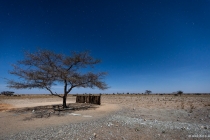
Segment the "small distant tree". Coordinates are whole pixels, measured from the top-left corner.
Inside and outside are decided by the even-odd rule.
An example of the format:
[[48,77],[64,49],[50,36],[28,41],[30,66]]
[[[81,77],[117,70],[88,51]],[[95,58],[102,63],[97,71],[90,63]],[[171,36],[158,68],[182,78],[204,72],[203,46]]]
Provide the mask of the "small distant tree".
[[183,91],[179,90],[178,92],[177,90],[177,95],[181,96],[183,93]]
[[3,95],[10,96],[14,95],[14,92],[12,91],[2,91],[1,94]]
[[146,89],[145,94],[151,94],[153,92],[149,90],[147,90]]
[[[34,53],[25,52],[25,60],[18,61],[16,65],[13,65],[14,69],[9,73],[18,77],[19,77],[19,81],[12,80],[8,80],[8,87],[18,89],[29,89],[36,88],[45,89],[49,91],[53,95],[63,98],[63,108],[67,108],[66,102],[67,96],[72,90],[74,88],[88,88],[86,87],[92,88],[96,87],[103,90],[108,88],[106,83],[102,81],[102,80],[106,74],[105,72],[96,73],[90,72],[85,72],[81,70],[87,67],[92,67],[96,64],[100,63],[100,60],[94,58],[90,56],[88,52],[82,52],[80,53],[72,52],[71,55],[67,56],[63,54],[57,54],[51,51],[45,50],[39,50]],[[63,94],[58,94],[52,90],[52,86],[53,86],[59,83],[63,84]]]

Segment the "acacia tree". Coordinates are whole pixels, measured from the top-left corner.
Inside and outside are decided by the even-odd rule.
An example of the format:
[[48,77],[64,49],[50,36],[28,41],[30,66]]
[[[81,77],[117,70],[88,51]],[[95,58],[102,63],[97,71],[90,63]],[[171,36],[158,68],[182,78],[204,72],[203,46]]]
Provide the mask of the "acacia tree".
[[178,93],[176,94],[181,96],[183,93],[183,91],[179,90],[176,92]]
[[145,94],[149,94],[153,92],[149,90],[145,90]]
[[[38,50],[36,53],[25,52],[25,56],[24,60],[18,61],[13,66],[14,70],[10,71],[10,74],[18,76],[20,80],[19,81],[13,80],[8,80],[8,87],[18,89],[29,89],[36,88],[45,89],[49,91],[53,95],[63,98],[63,108],[67,108],[66,101],[68,93],[70,93],[72,89],[76,87],[81,88],[79,87],[88,88],[86,87],[92,88],[96,87],[103,90],[108,88],[106,83],[102,81],[102,80],[106,74],[105,72],[96,73],[90,72],[82,73],[81,70],[83,68],[92,67],[96,64],[100,63],[100,60],[94,58],[90,56],[88,52],[82,52],[80,53],[72,52],[70,56],[67,56],[63,54],[57,54],[51,51],[47,50]],[[58,94],[52,91],[52,87],[59,83],[61,83],[64,85],[64,89],[63,94]]]

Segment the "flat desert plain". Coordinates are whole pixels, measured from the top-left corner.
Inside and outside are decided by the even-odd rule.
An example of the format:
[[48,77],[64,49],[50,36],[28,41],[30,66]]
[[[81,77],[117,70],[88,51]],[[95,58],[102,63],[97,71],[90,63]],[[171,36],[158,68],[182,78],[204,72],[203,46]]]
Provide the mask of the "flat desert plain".
[[59,104],[61,107],[62,98],[49,95],[32,95],[8,96],[0,95],[0,139],[23,140],[37,139],[52,140],[58,140],[62,139],[67,140],[91,140],[95,139],[102,140],[139,140],[143,139],[152,140],[161,140],[165,139],[169,140],[190,139],[210,139],[210,95],[185,95],[180,96],[168,95],[144,95],[140,94],[134,95],[124,95],[102,95],[101,101],[102,105],[96,105],[84,103],[75,103],[77,97],[69,95],[67,100],[68,106],[72,109],[66,110],[59,109]]

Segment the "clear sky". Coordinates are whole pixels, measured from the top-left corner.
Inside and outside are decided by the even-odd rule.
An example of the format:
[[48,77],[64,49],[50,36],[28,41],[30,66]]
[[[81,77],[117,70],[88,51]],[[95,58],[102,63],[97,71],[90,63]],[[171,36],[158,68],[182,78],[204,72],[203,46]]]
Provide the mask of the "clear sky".
[[[13,76],[8,74],[8,71],[12,69],[11,64],[19,60],[23,59],[23,51],[27,50],[34,52],[38,47],[51,50],[59,53],[63,53],[67,54],[71,51],[80,51],[89,50],[93,57],[101,59],[102,63],[95,67],[95,70],[104,71],[108,72],[108,76],[104,79],[110,88],[104,91],[96,89],[74,89],[71,93],[115,93],[120,92],[141,93],[150,90],[154,93],[171,93],[178,90],[184,91],[185,93],[210,92],[210,0],[0,0],[0,91],[11,90],[17,93],[48,93],[48,91],[35,89],[29,90],[18,90],[8,89],[4,78],[15,79]],[[63,93],[63,86],[59,85],[53,89],[59,93]]]

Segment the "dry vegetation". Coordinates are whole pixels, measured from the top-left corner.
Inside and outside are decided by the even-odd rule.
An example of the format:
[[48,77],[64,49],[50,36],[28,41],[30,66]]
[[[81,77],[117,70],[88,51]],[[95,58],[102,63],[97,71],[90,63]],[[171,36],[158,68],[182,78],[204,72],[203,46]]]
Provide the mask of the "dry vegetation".
[[[188,119],[190,118],[189,117],[185,117],[186,116],[180,117],[176,115],[179,115],[175,112],[180,111],[187,114],[191,113],[190,114],[192,120],[196,121],[200,121],[199,117],[204,119],[203,120],[208,122],[209,120],[208,116],[210,112],[210,95],[185,95],[181,96],[167,95],[111,95],[107,96],[103,96],[105,97],[103,98],[105,103],[112,103],[119,104],[130,110],[134,110],[137,114],[143,110],[147,110],[151,112],[148,113],[153,115],[148,115],[155,117],[152,119],[159,119],[155,116],[159,115],[160,120],[163,116],[165,120],[168,116],[168,120],[172,120],[173,117],[178,118],[178,117],[182,120],[188,121],[186,120],[193,121]],[[161,116],[161,113],[166,113],[172,115],[166,115],[162,114]],[[139,114],[144,116],[147,114]],[[158,114],[156,113],[159,112]]]
[[[41,107],[33,106],[25,108],[30,103],[36,105],[37,102],[41,104],[47,102],[49,103],[62,102],[59,98],[47,95],[29,95],[13,97],[0,96],[0,109],[10,110],[1,112],[0,125],[0,134],[8,139],[86,139],[192,139],[188,136],[198,135],[202,135],[203,137],[210,136],[210,95],[184,95],[180,96],[168,95],[124,95],[102,95],[102,106],[86,104],[69,104],[73,110],[68,110],[60,112],[56,111],[53,113],[54,109],[52,105],[45,105]],[[75,96],[69,96],[67,101],[75,102]],[[81,114],[77,116],[72,115],[72,113]],[[13,129],[19,124],[19,129]],[[82,115],[91,117],[81,117]],[[18,109],[10,109],[18,107]],[[202,138],[206,140],[210,138]]]

